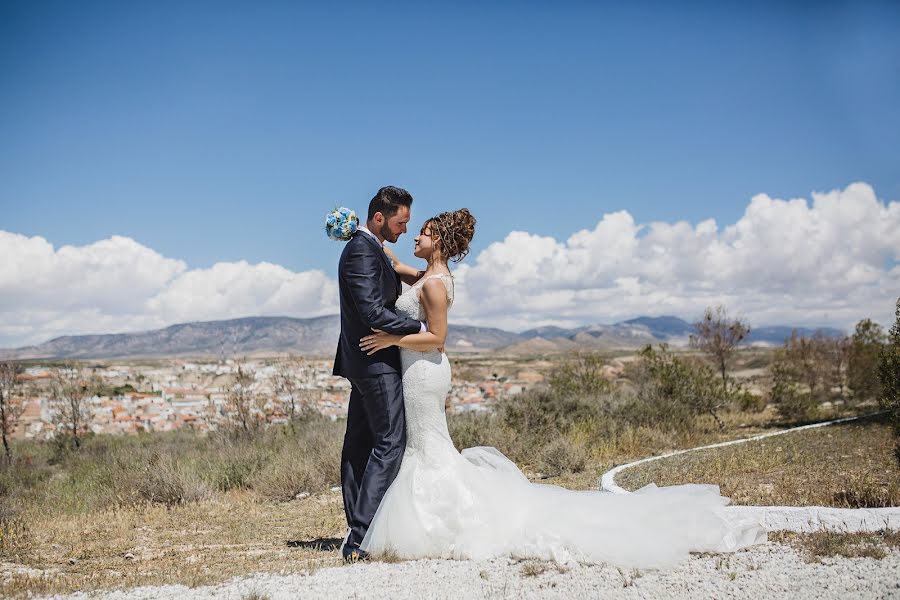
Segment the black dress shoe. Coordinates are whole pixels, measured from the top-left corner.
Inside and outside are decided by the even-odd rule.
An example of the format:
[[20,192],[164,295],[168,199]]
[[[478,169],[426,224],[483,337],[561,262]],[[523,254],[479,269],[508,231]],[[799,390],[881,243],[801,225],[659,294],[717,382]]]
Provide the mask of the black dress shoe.
[[345,545],[342,550],[342,555],[345,562],[349,563],[353,563],[365,561],[369,560],[369,554],[366,552],[358,548]]

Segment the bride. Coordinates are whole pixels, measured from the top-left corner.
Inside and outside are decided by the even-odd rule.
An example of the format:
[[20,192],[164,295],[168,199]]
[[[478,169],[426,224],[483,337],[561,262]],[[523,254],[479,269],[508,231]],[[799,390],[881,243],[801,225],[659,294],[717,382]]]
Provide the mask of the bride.
[[402,558],[436,558],[480,559],[501,556],[547,560],[605,562],[627,567],[654,568],[670,566],[694,551],[722,552],[735,550],[765,540],[765,530],[756,523],[729,524],[716,512],[729,502],[711,485],[648,486],[632,494],[618,495],[600,491],[572,491],[555,486],[530,483],[513,462],[493,447],[475,447],[458,452],[449,436],[444,403],[451,384],[450,362],[442,349],[446,339],[448,311],[454,300],[454,283],[447,264],[465,257],[474,233],[475,219],[466,208],[453,212],[444,212],[425,222],[415,240],[415,256],[428,261],[424,272],[403,264],[387,249],[403,281],[411,286],[396,301],[396,312],[428,323],[426,332],[402,336],[378,332],[363,338],[359,346],[369,354],[394,345],[401,347],[403,394],[406,414],[407,442],[399,473],[382,500],[360,548],[368,553],[392,551]]

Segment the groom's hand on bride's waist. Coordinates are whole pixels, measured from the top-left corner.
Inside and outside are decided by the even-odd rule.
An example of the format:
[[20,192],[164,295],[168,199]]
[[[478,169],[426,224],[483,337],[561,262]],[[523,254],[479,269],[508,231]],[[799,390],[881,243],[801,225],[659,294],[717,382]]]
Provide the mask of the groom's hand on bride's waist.
[[373,328],[373,334],[360,339],[359,348],[369,356],[379,351],[392,346],[397,345],[399,340],[402,336],[389,334],[383,331]]

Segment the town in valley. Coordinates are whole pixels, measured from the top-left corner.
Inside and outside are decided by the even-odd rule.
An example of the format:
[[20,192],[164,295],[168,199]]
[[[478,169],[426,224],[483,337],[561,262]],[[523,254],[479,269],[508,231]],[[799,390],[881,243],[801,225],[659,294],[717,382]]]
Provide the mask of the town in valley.
[[[161,359],[30,364],[19,376],[20,389],[25,396],[23,412],[13,433],[16,438],[51,439],[59,425],[56,407],[59,401],[54,392],[60,378],[90,383],[91,389],[82,400],[85,430],[97,434],[127,434],[188,429],[203,432],[219,429],[233,418],[230,394],[241,393],[260,424],[283,423],[307,410],[334,419],[346,417],[351,385],[346,379],[332,375],[333,360],[322,357],[277,357],[244,359]],[[445,404],[449,412],[485,411],[499,398],[518,394],[544,379],[549,363],[537,361],[467,358],[454,361],[454,379]]]

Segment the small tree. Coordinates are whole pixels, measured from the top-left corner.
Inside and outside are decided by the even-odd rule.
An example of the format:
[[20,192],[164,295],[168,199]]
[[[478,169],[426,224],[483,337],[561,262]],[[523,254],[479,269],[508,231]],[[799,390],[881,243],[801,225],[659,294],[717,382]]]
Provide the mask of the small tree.
[[833,395],[833,390],[837,387],[839,397],[843,399],[847,385],[846,379],[850,348],[850,338],[844,335],[838,336],[829,336],[820,331],[812,336],[813,351],[818,369],[818,377],[823,389],[824,395],[829,396]]
[[639,396],[648,406],[657,410],[660,424],[670,420],[674,424],[689,425],[687,418],[705,414],[711,416],[720,428],[724,428],[724,424],[718,414],[728,403],[730,398],[726,387],[718,384],[717,375],[709,366],[701,362],[682,359],[669,352],[667,345],[661,343],[659,351],[655,351],[649,344],[640,353],[642,374],[640,383]]
[[883,409],[889,411],[890,419],[897,441],[895,448],[895,455],[900,467],[900,298],[898,298],[895,311],[895,321],[890,331],[887,343],[881,351],[879,367],[879,376],[882,389],[880,399],[880,404]]
[[782,353],[776,357],[776,363],[782,362],[781,366],[787,376],[791,377],[793,381],[797,382],[805,386],[807,392],[813,396],[817,396],[824,391],[825,385],[823,379],[824,372],[820,358],[820,347],[813,338],[808,338],[793,331],[791,337],[785,341]]
[[7,464],[12,465],[12,456],[9,439],[19,419],[24,412],[25,404],[24,398],[19,389],[19,381],[18,377],[23,371],[22,364],[8,361],[0,363],[0,434],[2,438]]
[[235,429],[245,435],[252,435],[259,427],[261,421],[264,417],[264,399],[255,388],[255,372],[250,368],[238,363],[237,372],[232,383],[225,387],[225,407],[227,416]]
[[584,352],[577,354],[556,367],[550,374],[548,382],[552,391],[557,394],[568,396],[590,398],[595,399],[612,391],[612,385],[604,373],[605,359],[601,354]]
[[827,397],[830,389],[829,378],[832,368],[827,364],[824,337],[818,336],[808,338],[793,331],[790,338],[786,340],[783,347],[778,350],[770,367],[773,383],[771,391],[771,399],[777,406],[783,417],[792,421],[805,421],[815,416],[819,402]]
[[705,353],[712,359],[721,375],[723,388],[726,392],[728,383],[727,372],[728,361],[738,346],[747,336],[750,332],[750,328],[744,323],[738,319],[729,318],[725,308],[720,305],[714,311],[710,306],[706,309],[703,319],[694,324],[695,333],[690,336],[691,345]]
[[833,400],[837,397],[844,399],[848,384],[847,376],[852,349],[852,340],[846,336],[830,336],[818,331],[811,337],[801,336],[795,330],[776,353],[770,368],[772,378],[771,401],[777,405],[782,416],[795,422],[813,419],[821,402]]
[[94,394],[100,382],[95,378],[82,377],[80,370],[76,365],[64,365],[53,372],[50,384],[50,402],[53,409],[53,420],[57,427],[57,431],[69,438],[76,449],[80,447],[81,439],[89,428],[93,417],[89,404],[89,400]]
[[881,394],[881,384],[878,374],[879,359],[885,340],[885,336],[882,326],[869,319],[865,319],[857,323],[854,333],[851,338],[849,352],[847,371],[848,385],[853,394],[854,400],[877,399]]
[[807,421],[814,417],[817,411],[818,404],[814,396],[807,387],[800,383],[801,378],[796,371],[793,361],[786,357],[787,351],[783,348],[777,351],[776,359],[770,367],[773,381],[770,396],[771,401],[776,405],[781,416],[790,421]]

